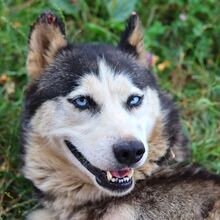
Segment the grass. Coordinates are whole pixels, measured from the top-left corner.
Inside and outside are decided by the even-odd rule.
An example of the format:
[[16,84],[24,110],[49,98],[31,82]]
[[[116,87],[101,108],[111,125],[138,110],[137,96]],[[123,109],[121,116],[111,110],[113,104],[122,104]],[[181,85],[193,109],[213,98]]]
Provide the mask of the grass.
[[69,39],[79,42],[86,42],[90,41],[105,42],[116,44],[119,38],[119,34],[124,26],[124,21],[133,10],[138,11],[143,22],[145,33],[146,49],[157,56],[157,61],[153,68],[158,77],[161,86],[172,93],[179,106],[185,131],[191,139],[190,147],[192,151],[192,160],[205,166],[210,170],[220,173],[220,73],[219,69],[220,63],[220,28],[219,24],[220,16],[220,2],[216,0],[207,0],[203,4],[198,0],[183,0],[153,1],[122,0],[66,1],[53,0],[47,1],[29,0],[25,1],[19,0],[0,0],[0,129],[0,219],[23,219],[29,210],[36,208],[37,204],[33,196],[31,184],[23,178],[19,170],[20,166],[19,157],[19,130],[20,114],[22,106],[23,91],[27,82],[25,63],[27,51],[27,39],[29,27],[40,13],[46,9],[51,9],[61,16],[65,22]]

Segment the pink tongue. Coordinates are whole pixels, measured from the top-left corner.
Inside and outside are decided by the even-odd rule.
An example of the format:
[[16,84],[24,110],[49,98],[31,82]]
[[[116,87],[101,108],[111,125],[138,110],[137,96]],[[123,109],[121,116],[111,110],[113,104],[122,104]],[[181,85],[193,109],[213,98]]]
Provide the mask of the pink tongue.
[[123,169],[125,170],[111,171],[110,172],[114,178],[115,177],[121,178],[127,176],[129,173],[130,169]]

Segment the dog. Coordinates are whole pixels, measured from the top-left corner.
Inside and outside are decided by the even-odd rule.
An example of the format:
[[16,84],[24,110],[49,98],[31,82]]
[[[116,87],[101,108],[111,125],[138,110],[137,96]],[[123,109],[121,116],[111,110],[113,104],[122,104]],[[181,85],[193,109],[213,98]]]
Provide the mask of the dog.
[[[104,44],[69,44],[66,38],[64,25],[60,18],[49,11],[41,14],[31,29],[28,42],[27,70],[29,79],[29,84],[25,93],[21,132],[22,142],[23,174],[32,182],[36,189],[41,203],[44,208],[31,213],[27,218],[32,220],[39,219],[146,219],[177,219],[182,213],[185,219],[200,219],[204,216],[218,216],[219,182],[218,177],[213,175],[211,179],[207,178],[200,184],[201,180],[195,167],[181,165],[175,169],[175,163],[180,163],[188,158],[187,139],[182,131],[178,111],[170,96],[161,90],[156,81],[155,77],[146,67],[146,55],[144,47],[143,32],[140,20],[136,13],[132,13],[122,34],[117,47]],[[169,197],[163,200],[163,192],[168,192]],[[175,190],[170,189],[176,184]]]

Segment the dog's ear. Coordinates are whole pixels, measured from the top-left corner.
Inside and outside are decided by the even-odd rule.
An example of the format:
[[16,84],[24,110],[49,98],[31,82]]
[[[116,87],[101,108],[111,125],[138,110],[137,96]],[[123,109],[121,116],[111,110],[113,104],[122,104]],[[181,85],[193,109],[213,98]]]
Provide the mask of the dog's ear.
[[67,43],[65,35],[65,31],[63,22],[56,16],[51,12],[45,12],[40,15],[35,23],[31,28],[29,36],[29,48],[27,60],[27,68],[28,74],[31,80],[38,79],[42,73],[45,68],[52,62],[57,52],[60,48],[65,47]]
[[146,52],[144,46],[144,35],[141,22],[136,12],[133,12],[129,18],[125,29],[121,36],[120,42],[118,46],[121,50],[133,55],[134,55],[141,64],[146,65],[147,60],[146,59]]

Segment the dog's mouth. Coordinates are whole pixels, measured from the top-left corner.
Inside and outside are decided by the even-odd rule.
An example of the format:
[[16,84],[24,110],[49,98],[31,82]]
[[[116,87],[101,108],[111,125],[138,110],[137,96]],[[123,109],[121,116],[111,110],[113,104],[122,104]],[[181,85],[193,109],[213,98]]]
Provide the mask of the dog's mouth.
[[115,191],[119,193],[125,192],[129,190],[132,187],[133,183],[133,169],[131,168],[126,168],[118,170],[105,171],[98,168],[92,165],[77,149],[70,141],[65,140],[65,143],[68,148],[81,164],[91,173],[95,176],[96,180],[97,183],[104,188],[109,189],[107,190]]

